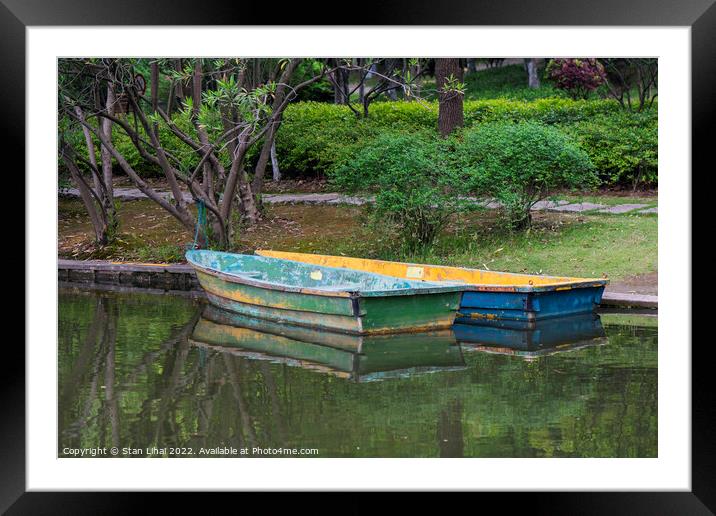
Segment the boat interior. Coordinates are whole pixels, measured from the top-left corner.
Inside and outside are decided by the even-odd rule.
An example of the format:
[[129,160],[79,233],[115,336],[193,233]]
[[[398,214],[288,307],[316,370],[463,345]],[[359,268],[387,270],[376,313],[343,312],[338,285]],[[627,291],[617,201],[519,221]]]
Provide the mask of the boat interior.
[[588,282],[607,282],[603,279],[531,275],[447,266],[416,264],[348,257],[286,252],[267,250],[256,250],[257,255],[296,261],[330,267],[347,268],[406,279],[439,282],[449,281],[480,285],[511,286],[552,286],[556,287]]
[[430,287],[440,290],[448,286],[444,284],[435,284],[415,281],[349,269],[328,267],[268,257],[198,250],[187,252],[187,259],[198,266],[222,273],[277,285],[335,291],[359,291],[363,292],[378,291],[415,290]]

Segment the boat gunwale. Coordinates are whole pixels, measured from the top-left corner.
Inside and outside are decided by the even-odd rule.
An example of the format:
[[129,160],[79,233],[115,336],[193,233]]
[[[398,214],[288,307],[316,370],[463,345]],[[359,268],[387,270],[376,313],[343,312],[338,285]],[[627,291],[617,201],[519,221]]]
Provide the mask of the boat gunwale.
[[[188,263],[196,269],[227,282],[251,286],[268,290],[332,297],[356,299],[363,297],[382,297],[416,295],[423,295],[462,292],[466,289],[464,284],[458,284],[441,285],[429,281],[430,287],[412,287],[405,289],[383,290],[332,290],[307,287],[301,287],[252,279],[245,276],[225,272],[200,264],[186,256]],[[358,271],[363,273],[395,279],[393,276],[382,275],[365,271]],[[346,269],[326,266],[315,265],[322,268],[341,270]],[[273,259],[281,260],[306,265],[306,263],[278,258]],[[413,283],[420,283],[414,280],[405,279]]]
[[[429,267],[449,269],[454,269],[471,272],[484,272],[515,277],[536,277],[542,279],[551,279],[560,280],[549,284],[537,285],[512,285],[481,283],[471,283],[459,280],[435,280],[431,281],[391,276],[412,281],[424,281],[428,283],[446,283],[463,285],[463,291],[492,292],[517,292],[524,293],[557,291],[596,287],[605,287],[609,284],[610,280],[606,278],[572,278],[576,281],[570,281],[571,277],[516,273],[447,265],[422,264],[407,262],[392,262],[388,260],[380,260],[365,258],[345,257],[333,255],[325,255],[310,253],[298,253],[265,249],[258,249],[254,252],[261,257],[275,258],[302,263],[312,263],[274,256],[274,254],[299,255],[346,259],[344,258],[387,263],[393,263],[410,267]],[[314,264],[331,268],[342,268],[356,270],[363,270],[349,267],[336,267]]]

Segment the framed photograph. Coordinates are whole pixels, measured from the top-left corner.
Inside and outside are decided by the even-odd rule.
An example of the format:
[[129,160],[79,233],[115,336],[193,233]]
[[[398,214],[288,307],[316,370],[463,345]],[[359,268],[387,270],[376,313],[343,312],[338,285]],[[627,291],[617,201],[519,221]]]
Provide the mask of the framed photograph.
[[530,491],[530,507],[552,512],[711,513],[716,505],[710,391],[705,372],[705,349],[692,346],[691,254],[692,162],[707,153],[716,81],[716,9],[709,0],[679,7],[624,2],[477,6],[465,2],[413,3],[408,10],[385,5],[368,9],[349,26],[337,25],[317,6],[279,8],[270,21],[257,9],[197,8],[184,2],[55,3],[3,1],[2,13],[7,148],[26,149],[26,349],[7,361],[0,507],[11,515],[49,511],[59,502],[74,513],[119,512],[142,491]]

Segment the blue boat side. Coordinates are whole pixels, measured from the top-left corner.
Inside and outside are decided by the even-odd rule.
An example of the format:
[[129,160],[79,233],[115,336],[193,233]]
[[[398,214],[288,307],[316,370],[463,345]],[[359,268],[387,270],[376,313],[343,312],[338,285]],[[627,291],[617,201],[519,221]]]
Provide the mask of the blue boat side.
[[521,321],[534,321],[593,312],[598,308],[604,291],[605,285],[597,285],[578,288],[543,290],[529,292],[470,290],[464,292],[461,301],[456,323],[467,323],[487,319],[497,319]]

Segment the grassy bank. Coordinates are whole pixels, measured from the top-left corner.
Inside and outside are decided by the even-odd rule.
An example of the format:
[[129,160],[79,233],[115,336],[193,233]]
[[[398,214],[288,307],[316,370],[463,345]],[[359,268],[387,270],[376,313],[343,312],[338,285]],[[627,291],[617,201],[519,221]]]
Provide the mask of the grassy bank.
[[[609,277],[615,280],[637,274],[655,271],[657,267],[657,217],[634,215],[587,215],[539,212],[535,216],[533,228],[525,234],[511,234],[498,230],[494,211],[476,212],[454,218],[432,248],[419,254],[404,253],[394,247],[395,238],[369,225],[362,208],[343,206],[278,205],[269,207],[263,220],[254,228],[242,232],[232,250],[248,254],[259,248],[345,255],[474,267],[497,270],[546,274]],[[155,262],[159,263],[183,261],[184,249],[193,242],[193,234],[182,227],[168,214],[149,201],[124,202],[120,208],[121,232],[115,244],[97,250],[91,242],[91,226],[79,201],[61,199],[59,205],[59,235],[58,254],[64,258]]]

